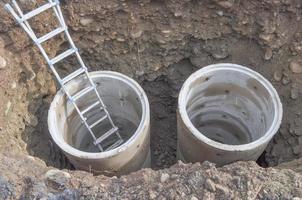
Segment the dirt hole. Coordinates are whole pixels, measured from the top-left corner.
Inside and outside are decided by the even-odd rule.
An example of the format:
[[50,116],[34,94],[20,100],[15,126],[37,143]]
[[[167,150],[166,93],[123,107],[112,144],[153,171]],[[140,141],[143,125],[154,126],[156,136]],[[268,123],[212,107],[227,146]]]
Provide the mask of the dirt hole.
[[[226,56],[221,56],[218,60],[212,53],[202,49],[198,54],[192,52],[185,58],[169,66],[158,72],[155,79],[151,78],[146,75],[136,77],[136,80],[141,84],[149,99],[151,111],[151,143],[152,169],[159,169],[166,168],[176,163],[176,146],[177,138],[176,115],[177,99],[180,88],[188,76],[201,67],[214,63],[223,62],[237,63],[248,67],[260,73],[273,82],[283,101],[283,105],[285,110],[285,114],[289,112],[292,103],[283,85],[273,80],[273,75],[278,65],[281,69],[282,62],[278,62],[272,61],[268,63],[263,59],[263,49],[256,43],[249,40],[234,38],[228,40],[220,40],[207,43],[207,46],[213,46],[214,49],[220,46],[228,46],[228,51],[222,53]],[[37,106],[38,109],[35,115],[38,119],[38,125],[34,128],[27,128],[23,134],[23,140],[28,144],[27,149],[29,154],[41,158],[48,165],[62,169],[62,168],[73,169],[73,167],[52,141],[48,133],[47,120],[47,115],[48,109],[53,97],[51,96],[46,96],[38,101],[32,102],[32,106]],[[258,164],[263,167],[274,166],[281,162],[290,160],[299,156],[293,153],[293,146],[286,146],[287,140],[279,133],[268,146],[266,150],[258,160]],[[203,47],[204,42],[198,41],[193,41],[189,44],[189,48],[193,49],[197,46]],[[294,116],[292,114],[289,118],[285,117],[282,125],[281,130],[285,127]],[[282,149],[283,146],[286,150]]]

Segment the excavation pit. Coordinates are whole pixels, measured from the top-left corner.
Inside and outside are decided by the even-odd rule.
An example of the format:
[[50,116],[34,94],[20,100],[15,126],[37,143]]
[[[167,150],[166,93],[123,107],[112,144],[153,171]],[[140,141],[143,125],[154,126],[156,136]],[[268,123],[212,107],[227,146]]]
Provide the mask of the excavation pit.
[[263,152],[269,142],[277,132],[281,123],[282,115],[282,106],[278,95],[276,91],[266,79],[256,72],[244,67],[233,64],[216,64],[201,69],[190,76],[184,84],[179,96],[178,107],[179,111],[178,120],[178,157],[186,162],[209,161],[222,165],[240,160],[256,160]]
[[[81,120],[73,105],[67,98],[63,90],[60,90],[54,98],[49,110],[48,119],[48,124],[51,137],[68,158],[71,163],[78,169],[82,169],[96,173],[104,173],[107,175],[119,175],[124,174],[141,169],[141,168],[150,166],[150,138],[149,134],[150,114],[148,100],[142,88],[133,80],[119,73],[107,71],[99,71],[90,73],[92,79],[97,86],[98,91],[107,108],[123,139],[124,143],[117,148],[107,151],[102,152],[93,144],[93,140],[87,129]],[[87,81],[85,77],[81,77],[68,83],[67,89],[71,94],[83,88],[87,87]],[[102,112],[98,108],[88,111],[85,116],[88,123],[96,121],[101,118]],[[81,111],[96,101],[94,93],[80,100],[77,103]],[[93,129],[97,138],[110,129],[110,124],[107,119],[108,123],[101,123]],[[118,139],[113,136],[105,140],[102,144],[104,148],[109,147]]]

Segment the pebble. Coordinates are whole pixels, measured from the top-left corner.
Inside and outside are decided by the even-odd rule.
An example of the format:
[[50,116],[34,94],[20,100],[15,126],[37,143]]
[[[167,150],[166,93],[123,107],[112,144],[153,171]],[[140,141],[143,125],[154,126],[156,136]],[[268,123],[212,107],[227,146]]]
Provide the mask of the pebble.
[[217,13],[216,11],[217,15],[222,16],[224,15],[224,12],[222,11],[217,11]]
[[167,34],[171,33],[171,30],[162,30],[161,32],[165,34]]
[[6,106],[5,115],[6,117],[8,114],[12,104],[11,101],[9,101]]
[[14,80],[11,86],[12,89],[15,89],[17,86],[17,84]]
[[289,84],[290,82],[290,81],[289,77],[285,76],[282,78],[282,84],[285,85]]
[[71,177],[72,176],[68,173],[57,169],[52,169],[48,171],[45,174],[45,178],[49,181],[53,182],[59,185],[60,187],[65,186]]
[[175,17],[179,17],[183,14],[179,11],[176,11],[174,14]]
[[282,73],[279,71],[275,71],[274,74],[274,80],[277,81],[281,81],[282,77]]
[[31,115],[30,118],[29,124],[34,127],[36,127],[37,126],[39,122],[37,117],[33,115]]
[[170,177],[169,174],[165,173],[162,174],[160,179],[162,183],[166,182],[169,178]]
[[139,30],[135,32],[131,32],[131,37],[134,39],[141,37],[141,36],[143,32],[142,30]]
[[266,48],[264,56],[265,61],[266,60],[270,60],[272,58],[273,54],[272,49],[268,48]]
[[227,57],[228,57],[228,53],[226,52],[223,52],[219,53],[213,53],[212,56],[216,59],[218,60],[223,59]]
[[0,69],[4,69],[7,65],[7,63],[5,59],[4,58],[0,56]]
[[150,199],[155,199],[157,196],[156,192],[151,190],[150,192],[149,190],[149,195]]
[[198,198],[194,196],[192,196],[190,200],[198,200]]
[[126,41],[125,40],[124,38],[117,38],[117,41],[122,42]]
[[264,40],[265,42],[270,43],[273,41],[274,37],[274,35],[272,34],[266,34],[264,33],[259,35],[260,39]]
[[300,63],[296,61],[292,61],[289,66],[290,70],[294,73],[298,73],[296,74],[302,73],[302,67],[301,63]]
[[297,99],[299,96],[299,89],[295,87],[291,89],[291,92],[290,97],[293,99]]
[[205,182],[205,186],[209,191],[214,192],[216,191],[216,187],[214,182],[210,179],[207,179]]
[[84,18],[80,19],[80,24],[84,26],[86,26],[93,22],[93,19],[89,18]]
[[219,5],[225,8],[230,8],[234,5],[230,2],[228,1],[222,1],[217,3],[219,4]]

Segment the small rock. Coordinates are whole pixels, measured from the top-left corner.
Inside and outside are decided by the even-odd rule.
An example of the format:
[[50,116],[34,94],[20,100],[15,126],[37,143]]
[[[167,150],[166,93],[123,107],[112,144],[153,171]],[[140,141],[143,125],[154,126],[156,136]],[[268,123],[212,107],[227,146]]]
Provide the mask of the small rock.
[[198,198],[194,196],[192,196],[190,200],[198,200]]
[[162,183],[166,182],[169,178],[170,177],[169,174],[165,173],[164,172],[161,176],[161,179],[160,179]]
[[5,115],[6,117],[8,114],[12,104],[11,101],[9,101],[6,106]]
[[0,69],[4,69],[5,68],[7,64],[6,60],[2,57],[0,55]]
[[39,122],[37,117],[33,115],[31,115],[30,118],[29,125],[34,126],[32,127],[36,127],[38,125],[38,121]]
[[65,187],[65,186],[68,182],[71,177],[72,176],[68,173],[57,169],[52,169],[48,171],[47,171],[45,175],[45,177],[50,184],[55,187],[60,188]]
[[175,17],[179,17],[183,14],[179,11],[176,11],[174,14]]
[[207,179],[205,182],[205,186],[209,191],[214,192],[216,191],[215,183],[210,179]]
[[122,42],[126,41],[125,40],[124,38],[117,38],[117,41]]
[[297,99],[299,96],[299,89],[295,87],[291,89],[291,93],[290,97],[293,99]]
[[267,34],[263,33],[259,35],[259,38],[263,40],[268,43],[271,43],[273,41],[274,37],[274,35],[272,34]]
[[223,59],[227,57],[228,57],[228,53],[227,52],[224,52],[220,53],[213,53],[212,56],[216,59],[218,60]]
[[218,11],[216,12],[218,16],[223,16],[224,14],[224,12],[222,11]]
[[230,8],[234,5],[230,2],[228,1],[222,1],[217,3],[224,8]]
[[165,34],[167,34],[171,33],[171,30],[162,30],[161,32]]
[[84,26],[86,26],[93,22],[93,19],[91,18],[81,18],[80,20],[80,24]]
[[285,85],[289,84],[290,82],[290,81],[289,77],[285,76],[282,78],[282,84]]
[[273,54],[272,49],[268,48],[266,48],[264,56],[265,61],[266,60],[270,60],[271,59]]
[[139,31],[135,31],[131,32],[131,37],[134,39],[141,37],[141,36],[143,32],[142,30],[137,30]]
[[302,67],[301,63],[296,61],[292,61],[289,66],[290,70],[294,73],[302,73]]
[[281,81],[282,77],[282,73],[279,71],[275,71],[274,74],[274,80],[277,81]]
[[15,89],[17,86],[17,84],[14,80],[11,86],[12,89]]
[[156,192],[151,190],[150,192],[149,190],[149,195],[150,199],[155,199],[157,196]]

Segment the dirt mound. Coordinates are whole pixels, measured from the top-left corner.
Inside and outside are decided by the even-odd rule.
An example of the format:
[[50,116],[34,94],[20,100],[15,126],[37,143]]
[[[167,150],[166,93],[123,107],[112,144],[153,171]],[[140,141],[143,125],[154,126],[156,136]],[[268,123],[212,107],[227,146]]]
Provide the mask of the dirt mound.
[[[221,168],[216,168],[212,163],[194,164],[184,164],[180,162],[168,169],[156,171],[149,169],[144,169],[126,176],[109,178],[104,176],[94,176],[90,173],[77,171],[62,171],[55,169],[47,168],[44,163],[30,156],[18,155],[0,155],[0,199],[41,199],[45,198],[52,199],[159,199],[188,199],[192,200],[201,199],[297,199],[302,196],[302,175],[288,169],[261,168],[255,162],[240,162],[225,166]],[[298,161],[301,165],[302,160]]]

